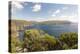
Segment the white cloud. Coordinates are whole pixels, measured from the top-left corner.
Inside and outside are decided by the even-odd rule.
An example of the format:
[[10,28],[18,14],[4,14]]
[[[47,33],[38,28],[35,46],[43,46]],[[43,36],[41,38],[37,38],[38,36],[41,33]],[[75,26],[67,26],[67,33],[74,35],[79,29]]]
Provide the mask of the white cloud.
[[20,3],[22,2],[13,1],[12,3],[12,7],[19,9],[20,9],[24,8],[22,4]]
[[44,18],[39,17],[35,18],[27,17],[26,20],[29,21],[38,21],[36,22],[44,21],[46,19]]
[[57,10],[54,12],[53,12],[51,16],[53,17],[57,15],[56,14],[60,13],[60,10],[59,9]]
[[49,21],[52,20],[50,21],[54,20],[65,21],[78,22],[78,16],[77,15],[67,16],[66,15],[64,16],[65,15],[58,17],[47,18],[43,18],[39,17],[35,18],[27,17],[26,20],[31,21],[35,21],[40,22],[45,21]]
[[32,8],[34,9],[31,11],[35,12],[39,12],[41,9],[41,5],[39,4],[35,4]]
[[78,16],[74,15],[70,16],[63,16],[52,18],[54,17],[50,18],[42,18],[37,21],[43,21],[54,20],[58,20],[65,21],[78,22]]
[[53,18],[49,18],[49,20],[65,20],[73,22],[78,22],[78,16],[76,15],[68,16],[62,15],[64,16],[61,16],[57,18],[58,17]]
[[64,7],[62,8],[63,10],[68,9],[68,7]]
[[60,13],[60,10],[59,9],[54,12],[55,14]]
[[17,12],[15,11],[21,10],[25,7],[21,4],[23,2],[17,1],[12,1],[12,9],[11,10],[12,14],[15,13]]
[[57,15],[53,14],[52,13],[52,17],[55,17]]
[[31,2],[35,4],[35,3],[38,4],[42,2],[38,2],[34,1],[36,2]]
[[27,5],[29,4],[25,2],[22,4]]

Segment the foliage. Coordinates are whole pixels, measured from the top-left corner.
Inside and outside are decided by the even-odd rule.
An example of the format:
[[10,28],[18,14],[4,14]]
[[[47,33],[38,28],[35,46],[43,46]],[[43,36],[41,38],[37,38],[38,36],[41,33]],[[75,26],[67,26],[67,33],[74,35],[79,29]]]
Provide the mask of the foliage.
[[[54,36],[50,36],[50,35],[40,30],[37,30],[37,29],[30,29],[30,30],[27,30],[24,32],[24,40],[23,41],[24,41],[23,47],[24,46],[24,48],[28,49],[28,51],[43,51],[43,50],[56,50],[56,49],[61,49],[61,47],[59,41]],[[43,32],[43,33],[40,32]],[[44,34],[43,34],[44,33]]]
[[[22,48],[22,51],[25,52],[39,51],[43,51],[54,50],[60,50],[65,49],[63,50],[70,49],[77,49],[78,47],[78,34],[74,32],[70,32],[62,33],[59,38],[55,38],[55,36],[52,36],[48,34],[41,30],[37,29],[28,29],[30,30],[25,30],[24,33],[24,37],[22,42],[20,42],[18,38],[14,36],[12,36],[11,47],[12,45],[11,49],[12,47],[12,52],[17,52],[18,49],[15,48],[18,47]],[[25,51],[25,49],[26,49],[26,50]]]
[[52,50],[56,49],[57,43],[58,43],[56,38],[53,36],[51,36],[47,34],[47,35],[44,36],[43,41],[44,39],[43,43],[46,43],[43,45],[46,45],[47,43],[48,50]]
[[[57,38],[54,36],[52,36],[46,33],[42,30],[36,29],[29,29],[24,31],[24,36],[23,41],[20,41],[18,35],[18,30],[25,30],[23,29],[26,25],[27,26],[31,25],[36,24],[36,22],[32,22],[31,20],[31,22],[23,20],[12,20],[11,23],[11,31],[10,29],[11,33],[11,41],[10,39],[11,43],[8,44],[11,44],[11,51],[12,53],[17,52],[28,52],[37,51],[41,51],[56,50],[60,50],[64,49],[62,50],[71,49],[77,49],[78,47],[78,34],[75,32],[65,32],[60,35],[59,38]],[[53,21],[55,22],[52,21],[48,22],[50,21],[46,21],[44,22],[37,22],[37,24],[41,25],[40,24],[42,25],[47,24],[45,25],[56,24],[67,24],[71,22],[65,21]]]
[[11,52],[16,52],[18,50],[15,48],[20,47],[21,44],[19,40],[16,36],[11,36]]
[[[70,33],[65,33],[61,34],[60,38],[59,38],[62,43],[64,44],[62,45],[65,46],[66,43],[66,47],[65,48],[66,48],[70,49],[72,46],[73,49],[79,47],[77,46],[78,38],[78,34],[74,32],[68,32]],[[63,50],[64,48],[63,46]]]

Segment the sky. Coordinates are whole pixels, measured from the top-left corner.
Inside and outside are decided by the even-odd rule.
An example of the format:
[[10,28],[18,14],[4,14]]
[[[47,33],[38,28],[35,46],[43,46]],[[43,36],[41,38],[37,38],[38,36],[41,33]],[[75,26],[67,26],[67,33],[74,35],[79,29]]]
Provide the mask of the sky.
[[77,5],[69,4],[63,4],[49,3],[43,3],[29,2],[20,2],[14,1],[13,0],[12,4],[11,8],[12,7],[11,11],[12,15],[12,19],[17,19],[31,21],[38,21],[38,22],[52,20],[65,20],[74,22],[78,22],[78,6]]

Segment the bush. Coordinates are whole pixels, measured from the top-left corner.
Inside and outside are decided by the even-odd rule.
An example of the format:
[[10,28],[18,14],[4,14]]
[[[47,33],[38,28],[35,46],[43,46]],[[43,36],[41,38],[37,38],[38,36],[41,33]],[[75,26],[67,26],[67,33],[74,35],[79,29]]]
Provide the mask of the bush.
[[[63,45],[65,44],[70,47],[69,48],[70,50],[71,46],[72,48],[75,48],[73,47],[72,46],[75,46],[75,44],[78,44],[78,34],[74,32],[68,32],[70,33],[65,33],[61,34],[61,36],[59,38]],[[76,46],[75,49],[76,47],[77,49],[77,45]]]
[[[78,47],[78,42],[77,44],[78,40],[78,36],[77,33],[73,32],[65,33],[61,34],[59,38],[55,38],[55,37],[48,34],[41,30],[35,29],[29,29],[31,30],[26,30],[24,33],[24,37],[22,42],[19,41],[16,37],[12,37],[12,52],[16,52],[18,49],[16,49],[17,46],[23,49],[21,51],[26,52],[38,51],[42,51],[55,50],[69,49],[77,49]],[[20,52],[20,51],[19,51],[19,52]]]
[[[24,45],[23,43],[24,47],[25,48],[29,50],[27,51],[37,51],[50,50],[54,50],[61,49],[61,47],[59,41],[60,40],[57,40],[54,36],[50,36],[50,35],[40,30],[35,29],[32,29],[25,31],[24,36]],[[41,34],[41,32],[42,32],[42,33]]]
[[19,40],[16,36],[11,36],[11,51],[12,53],[17,51],[19,49],[16,49],[16,48],[21,46],[21,42]]

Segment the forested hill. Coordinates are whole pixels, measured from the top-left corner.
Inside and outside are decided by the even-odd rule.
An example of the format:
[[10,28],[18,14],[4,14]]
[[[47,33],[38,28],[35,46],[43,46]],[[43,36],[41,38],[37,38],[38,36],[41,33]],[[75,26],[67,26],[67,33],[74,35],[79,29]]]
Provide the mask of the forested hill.
[[16,24],[17,25],[29,25],[33,23],[25,20],[11,20],[11,22]]
[[58,21],[60,20],[52,21],[43,21],[41,22],[33,21],[21,20],[13,20],[12,18],[11,22],[11,26],[15,29],[14,27],[16,27],[17,30],[19,30],[23,29],[24,26],[29,26],[34,24],[43,25],[41,24],[49,25],[52,24],[50,25],[54,24],[58,24],[56,25],[61,24],[69,24],[73,22],[67,21]]
[[34,21],[21,20],[11,20],[13,24],[14,23],[17,25],[26,25],[37,24],[35,23],[39,24],[37,23],[42,24],[69,24],[73,22],[67,21],[61,21],[57,20],[45,21],[40,22]]
[[54,20],[52,21],[44,21],[39,23],[42,24],[69,24],[73,22],[68,21],[64,21]]

